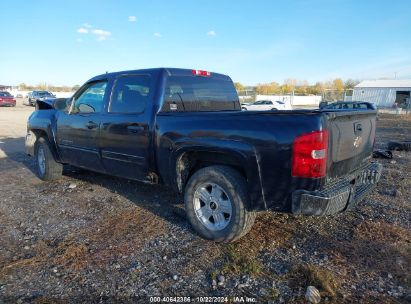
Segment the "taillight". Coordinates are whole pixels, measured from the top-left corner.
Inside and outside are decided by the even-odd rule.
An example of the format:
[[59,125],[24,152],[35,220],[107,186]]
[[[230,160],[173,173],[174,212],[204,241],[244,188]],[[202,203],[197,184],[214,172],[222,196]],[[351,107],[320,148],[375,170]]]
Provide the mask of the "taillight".
[[292,149],[292,177],[316,178],[323,177],[326,175],[327,158],[328,152],[328,131],[324,130],[325,131],[316,131],[298,136],[294,141]]
[[211,72],[200,70],[192,70],[192,74],[198,76],[211,76]]

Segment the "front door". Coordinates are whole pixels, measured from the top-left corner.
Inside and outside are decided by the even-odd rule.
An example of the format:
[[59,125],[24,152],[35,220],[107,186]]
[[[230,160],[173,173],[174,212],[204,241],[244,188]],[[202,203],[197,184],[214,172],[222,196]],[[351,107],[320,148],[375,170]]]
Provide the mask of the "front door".
[[73,98],[72,105],[68,111],[59,111],[57,119],[57,133],[56,135],[58,148],[63,162],[76,166],[102,172],[104,171],[99,154],[98,147],[98,137],[101,117],[101,113],[104,103],[104,98],[106,94],[107,81],[97,81],[85,85]]
[[145,180],[148,174],[149,168],[149,147],[151,140],[149,125],[151,120],[152,106],[152,78],[148,75],[121,75],[116,78],[110,102],[107,111],[101,118],[100,141],[99,140],[103,165],[106,172],[110,174],[137,180]]

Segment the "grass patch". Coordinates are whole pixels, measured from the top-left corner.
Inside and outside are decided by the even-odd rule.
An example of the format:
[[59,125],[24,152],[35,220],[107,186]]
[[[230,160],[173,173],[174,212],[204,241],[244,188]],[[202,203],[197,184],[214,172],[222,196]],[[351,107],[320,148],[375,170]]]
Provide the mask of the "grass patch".
[[211,280],[216,280],[217,278],[218,271],[215,269],[213,270],[212,270],[210,274]]
[[274,300],[278,298],[280,293],[279,292],[277,288],[273,286],[269,291],[270,296],[272,300]]
[[242,251],[238,249],[235,245],[231,244],[225,248],[226,257],[226,261],[223,266],[223,272],[227,273],[238,274],[247,274],[253,276],[258,276],[263,271],[263,266],[260,261],[257,260],[255,256],[251,256],[246,254]]
[[297,267],[293,273],[294,276],[300,284],[297,284],[301,286],[301,283],[305,287],[310,286],[314,286],[319,289],[322,295],[331,297],[333,298],[337,296],[337,292],[340,286],[339,282],[333,273],[329,270],[325,268],[310,264],[306,265],[301,265]]

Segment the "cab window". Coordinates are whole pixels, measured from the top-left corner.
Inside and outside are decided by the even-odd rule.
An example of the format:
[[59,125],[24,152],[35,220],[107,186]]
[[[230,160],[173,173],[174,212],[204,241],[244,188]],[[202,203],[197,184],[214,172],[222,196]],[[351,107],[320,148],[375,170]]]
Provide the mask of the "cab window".
[[91,83],[84,88],[74,99],[74,104],[72,108],[72,113],[94,113],[101,112],[104,102],[105,90],[107,85],[107,81],[102,81],[96,82]]

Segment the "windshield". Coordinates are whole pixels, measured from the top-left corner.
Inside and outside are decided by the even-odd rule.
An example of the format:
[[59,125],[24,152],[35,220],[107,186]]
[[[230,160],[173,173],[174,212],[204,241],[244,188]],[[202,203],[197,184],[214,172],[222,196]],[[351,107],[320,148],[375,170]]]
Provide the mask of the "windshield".
[[44,91],[40,92],[37,92],[38,95],[43,96],[53,96],[50,92]]
[[0,97],[9,97],[12,95],[8,92],[0,92]]

